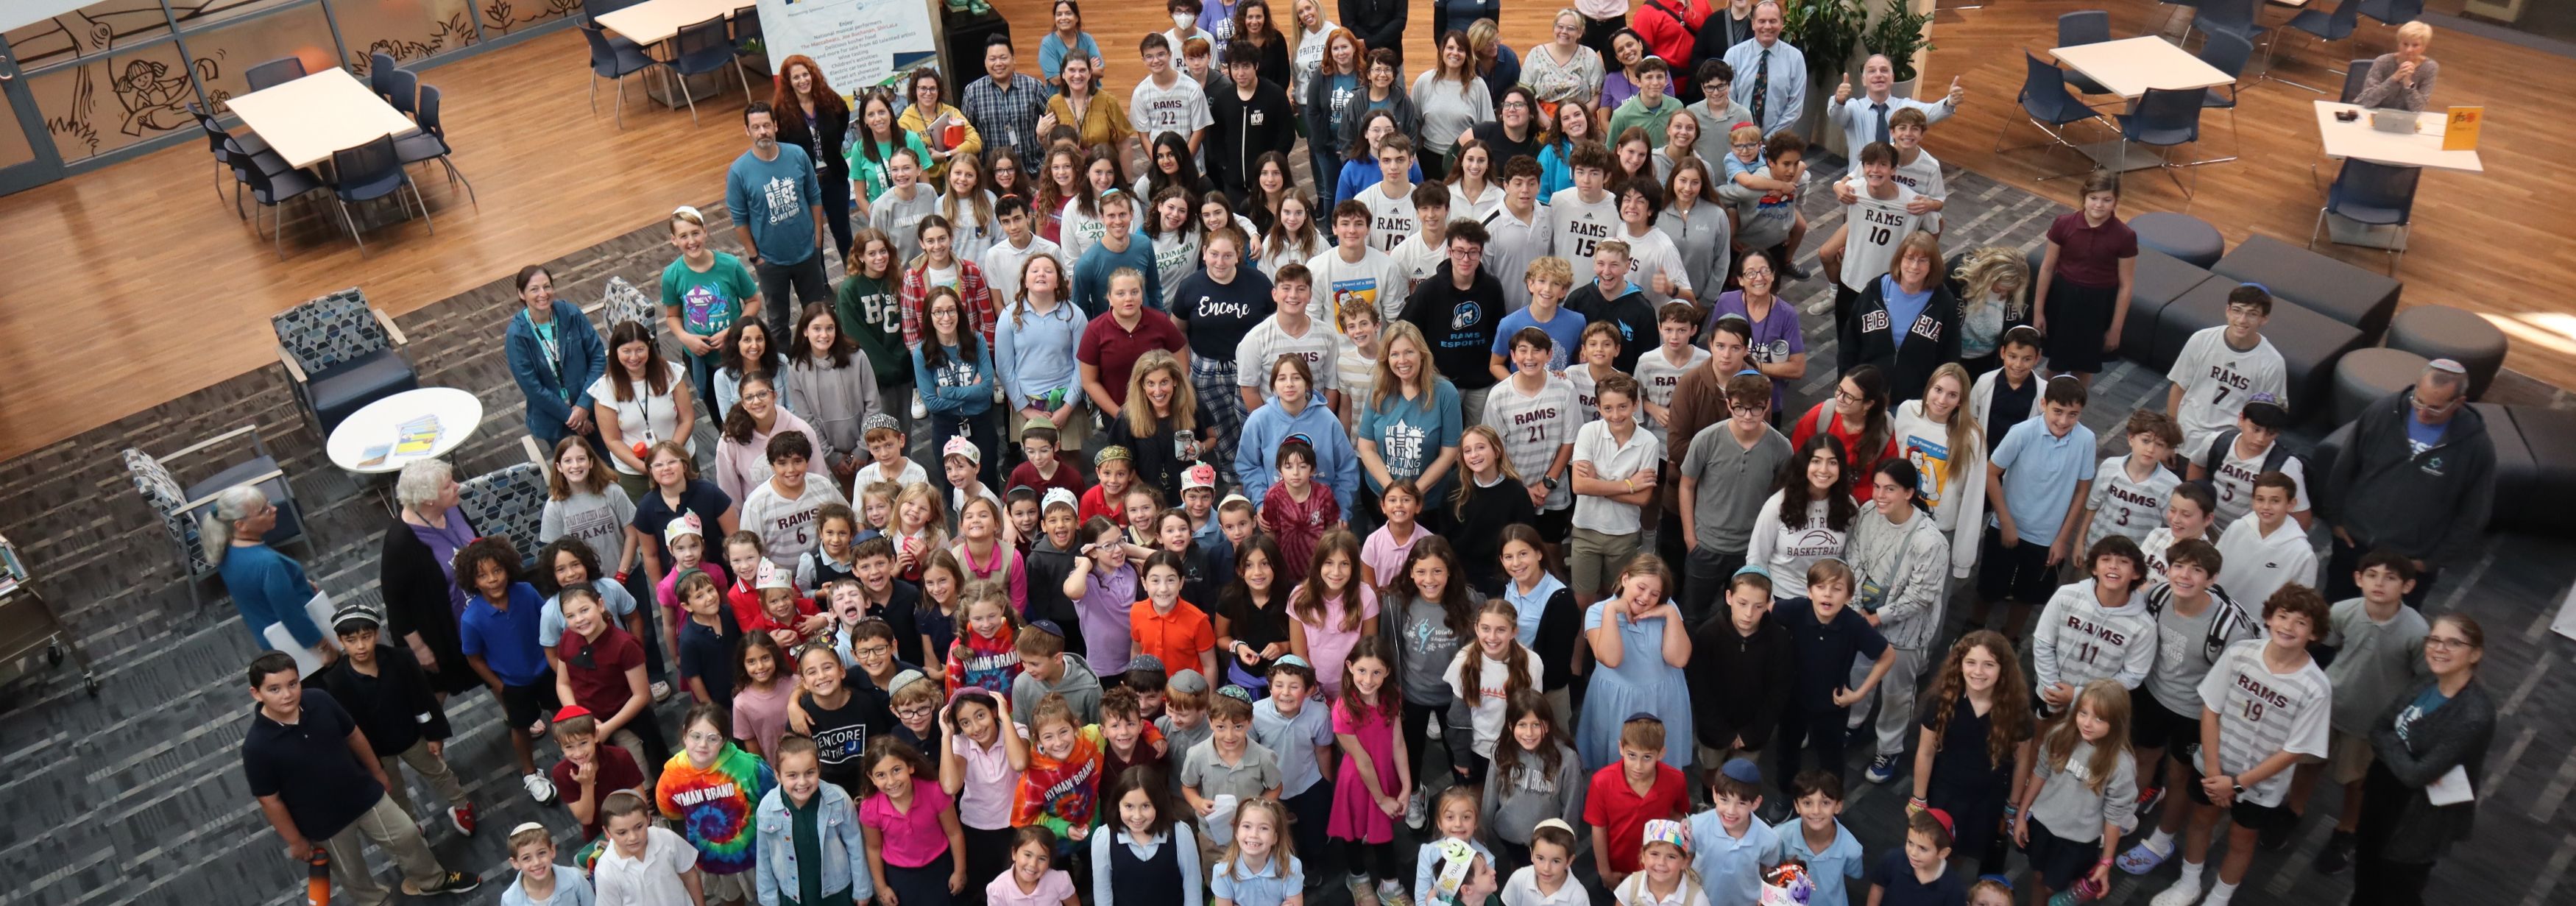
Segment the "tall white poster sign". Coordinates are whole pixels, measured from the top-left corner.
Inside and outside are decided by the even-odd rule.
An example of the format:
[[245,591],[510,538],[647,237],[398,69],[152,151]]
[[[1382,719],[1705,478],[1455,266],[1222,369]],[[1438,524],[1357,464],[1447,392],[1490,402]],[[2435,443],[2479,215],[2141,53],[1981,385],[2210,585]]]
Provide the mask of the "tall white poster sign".
[[933,28],[931,3],[924,0],[756,0],[773,72],[789,55],[804,55],[816,61],[829,84],[846,95],[881,83],[937,55],[937,44]]

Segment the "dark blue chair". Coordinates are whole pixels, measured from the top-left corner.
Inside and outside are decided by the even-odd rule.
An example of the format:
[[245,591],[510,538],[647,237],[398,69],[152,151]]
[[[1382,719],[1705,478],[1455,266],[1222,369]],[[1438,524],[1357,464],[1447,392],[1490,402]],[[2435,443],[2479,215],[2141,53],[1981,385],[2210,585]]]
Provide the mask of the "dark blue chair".
[[[282,246],[283,202],[310,193],[323,187],[323,182],[306,171],[289,168],[273,171],[266,170],[254,163],[245,165],[242,156],[227,148],[222,154],[233,161],[237,178],[246,186],[253,201],[262,209],[277,209],[276,220],[270,232],[274,252],[284,261]],[[253,219],[255,234],[260,229],[258,219]]]
[[[2285,28],[2307,33],[2318,43],[2350,40],[2356,31],[2359,7],[2364,0],[2341,0],[2331,13],[2313,8],[2302,10],[2285,23]],[[2346,70],[2331,70],[2339,75],[2346,74]],[[2323,90],[2310,88],[2321,94]],[[2276,79],[2287,84],[2298,84]]]
[[[2112,36],[2108,13],[2099,9],[2062,14],[2057,21],[2057,47],[2077,46],[2110,41]],[[2094,80],[2077,73],[2069,72],[2064,74],[2064,81],[2083,94],[2109,94],[2109,90]]]
[[765,33],[755,5],[745,5],[735,9],[731,14],[732,38],[735,45],[737,57],[746,57],[766,53]]
[[2376,63],[2375,59],[2355,59],[2350,61],[2344,71],[2345,79],[2338,101],[2347,104],[2355,103],[2366,84],[2369,70]]
[[2363,0],[2358,12],[2390,27],[2402,25],[2420,17],[2424,7],[2424,0]]
[[397,60],[389,54],[381,52],[374,52],[369,55],[368,81],[371,91],[389,101],[393,93],[393,72],[400,68]]
[[[231,134],[201,106],[191,102],[186,107],[209,140],[209,151],[216,157],[215,186],[219,200],[223,198],[224,174],[227,169],[235,171],[234,196],[238,217],[243,215],[240,207],[239,190],[242,180],[240,170],[254,163],[265,172],[272,174],[289,168],[281,157],[272,152],[266,142],[253,133]],[[232,154],[227,152],[227,143],[233,148]]]
[[388,77],[388,102],[400,112],[417,117],[417,99],[419,88],[419,82],[417,74],[405,69],[395,68]]
[[623,78],[650,68],[656,64],[639,45],[623,37],[608,35],[599,25],[585,24],[579,26],[590,46],[590,63],[593,73],[590,90],[590,108],[596,114],[596,80],[601,77],[609,77],[617,87],[616,122],[622,130]]
[[[2159,5],[2173,7],[2167,13],[2165,20],[2159,24],[2154,31],[2160,33],[2171,26],[2173,19],[2179,17],[2184,9],[2191,9],[2196,11],[2202,4],[2202,0],[2159,0]],[[2188,37],[2188,29],[2184,36]]]
[[479,200],[475,200],[473,187],[452,160],[453,149],[447,140],[441,119],[441,92],[435,85],[424,85],[419,88],[418,119],[420,130],[396,140],[397,157],[406,165],[434,160],[444,165],[451,182],[462,182],[469,193],[469,199],[479,211]]
[[308,75],[304,62],[298,57],[286,57],[265,62],[252,67],[244,73],[249,90],[257,91]]
[[[2123,138],[2120,161],[2114,172],[2127,172],[2126,159],[2132,144],[2168,148],[2199,141],[2199,117],[2205,97],[2205,89],[2174,90],[2170,89],[2149,89],[2137,102],[2133,110],[2116,116]],[[2168,152],[2160,166],[2186,195],[2185,211],[2194,192],[2171,172],[2176,165]]]
[[[303,516],[277,455],[267,448],[255,421],[165,454],[155,455],[133,447],[123,450],[121,455],[135,489],[163,524],[174,554],[189,576],[187,587],[193,604],[203,604],[202,579],[218,574],[218,566],[207,557],[200,542],[201,520],[221,492],[245,483],[260,488],[279,511],[276,525],[261,539],[273,547],[301,544],[309,558],[317,553],[311,537],[304,531]],[[169,464],[194,456],[217,467],[211,473],[183,485]],[[232,452],[200,457],[221,445]],[[206,472],[202,465],[190,473]]]
[[[673,58],[657,63],[669,73],[677,84],[676,90],[686,99],[692,113],[693,125],[698,124],[694,98],[685,81],[686,77],[714,72],[733,64],[737,51],[728,29],[727,16],[720,15],[680,29],[673,38]],[[747,99],[751,96],[747,78],[736,66],[736,73]]]
[[[364,255],[363,237],[348,209],[349,202],[364,202],[393,196],[408,215],[409,203],[402,200],[400,193],[406,186],[412,190],[413,199],[421,201],[421,210],[425,223],[430,222],[425,202],[403,168],[393,137],[385,136],[359,147],[334,152],[332,160],[336,178],[333,187],[342,219]],[[430,230],[434,235],[434,224],[430,224]]]
[[2259,43],[2260,37],[2269,31],[2269,27],[2258,24],[2256,13],[2260,0],[2203,0],[2192,27],[2204,34],[2223,32],[2245,39],[2249,44]]
[[[2236,36],[2222,33],[2212,33],[2206,37],[2198,58],[2234,79],[2240,80],[2253,52],[2251,44]],[[2229,84],[2204,89],[2202,104],[2203,109],[2223,109],[2229,114],[2231,134],[2231,149],[2227,157],[2194,161],[2192,165],[2234,161],[2241,147],[2241,136],[2235,115],[2238,104],[2238,84],[2232,80]]]
[[391,318],[369,304],[361,291],[352,287],[298,305],[272,317],[280,355],[299,399],[325,439],[341,421],[369,403],[419,386],[416,373],[399,349],[407,340]]
[[[2101,113],[2086,105],[2067,90],[2065,71],[2025,51],[2026,77],[2018,99],[2029,122],[2049,137],[2051,142],[2026,147],[2060,146],[2081,151],[2057,130],[2072,124],[2089,120],[2099,122],[2104,121]],[[2004,149],[2003,140],[2010,130],[2008,120],[1999,132],[1994,152],[2019,149]],[[2058,174],[2049,178],[2073,174]]]
[[2327,213],[2334,214],[2363,225],[2397,227],[2400,236],[2389,250],[2389,273],[2392,278],[2411,228],[2411,214],[2422,170],[2418,167],[2383,164],[2357,159],[2347,159],[2329,190],[2326,204],[2321,209],[2308,247],[2312,249],[2325,227]]

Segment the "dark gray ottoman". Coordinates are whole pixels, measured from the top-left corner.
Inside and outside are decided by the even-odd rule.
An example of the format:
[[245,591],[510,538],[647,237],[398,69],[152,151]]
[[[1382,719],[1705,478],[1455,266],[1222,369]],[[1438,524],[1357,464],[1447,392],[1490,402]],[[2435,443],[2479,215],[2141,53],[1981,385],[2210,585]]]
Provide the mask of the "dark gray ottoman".
[[2226,251],[2223,237],[2215,227],[2195,217],[2177,212],[2151,212],[2136,216],[2126,223],[2135,231],[2141,250],[2153,249],[2200,268],[2207,269],[2218,263]]
[[[2263,283],[2276,299],[2295,303],[2360,329],[2369,343],[2378,343],[2396,309],[2403,284],[2377,272],[2353,266],[2259,233],[2240,244],[2211,268],[2215,275],[2235,281]],[[2266,328],[2267,337],[2279,328]]]
[[[2129,314],[2123,327],[2118,355],[2162,373],[2182,351],[2179,342],[2167,346],[2159,341],[2161,313],[2166,306],[2210,279],[2209,272],[2166,253],[2142,246],[2136,263]],[[2029,252],[2029,262],[2035,282],[2045,254],[2045,244]]]
[[[2332,404],[2334,370],[2341,359],[2367,345],[2359,330],[2297,305],[2278,304],[2263,334],[2282,356],[2291,413],[2299,422],[2322,421],[2320,417],[2336,411]],[[2162,354],[2162,363],[2156,366],[2159,374],[2166,371],[2195,331],[2225,325],[2225,301],[2237,284],[2223,279],[2207,279],[2161,310],[2154,347]]]
[[2507,351],[2507,338],[2501,330],[2481,316],[2449,306],[2424,305],[2400,312],[2392,320],[2386,340],[2389,347],[2419,354],[2428,359],[2448,358],[2459,362],[2469,371],[2469,397],[2479,399],[2501,368]]
[[2355,350],[2343,357],[2333,371],[2332,412],[2337,423],[2353,421],[2371,403],[2414,384],[2428,363],[2427,359],[2414,353],[2381,347]]
[[2505,406],[2477,403],[2471,405],[2485,417],[2488,434],[2494,438],[2497,457],[2494,504],[2490,527],[2562,536],[2576,530],[2576,520],[2568,520],[2569,507],[2576,506],[2576,412],[2527,405]]

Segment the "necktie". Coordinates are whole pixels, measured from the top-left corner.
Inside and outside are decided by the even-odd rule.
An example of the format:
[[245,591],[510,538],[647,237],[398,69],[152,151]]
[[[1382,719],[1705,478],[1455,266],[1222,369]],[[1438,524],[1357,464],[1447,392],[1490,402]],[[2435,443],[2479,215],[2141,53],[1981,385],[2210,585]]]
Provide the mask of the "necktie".
[[1767,128],[1766,112],[1768,89],[1768,62],[1771,56],[1771,49],[1765,47],[1761,52],[1753,84],[1751,111],[1752,117],[1757,125]]
[[1888,111],[1888,104],[1884,102],[1877,102],[1870,105],[1875,113],[1876,126],[1875,141],[1881,143],[1889,142]]

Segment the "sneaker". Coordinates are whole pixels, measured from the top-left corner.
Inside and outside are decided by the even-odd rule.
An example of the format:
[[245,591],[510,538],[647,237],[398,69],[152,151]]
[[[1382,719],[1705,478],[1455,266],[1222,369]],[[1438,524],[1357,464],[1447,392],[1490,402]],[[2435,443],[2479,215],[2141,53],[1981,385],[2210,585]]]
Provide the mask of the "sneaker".
[[650,690],[655,703],[666,702],[673,692],[671,685],[665,681],[656,681],[650,684]]
[[1379,883],[1376,892],[1376,898],[1382,906],[1411,906],[1411,901],[1402,883],[1394,880],[1387,880]]
[[2141,875],[2153,871],[2172,856],[2172,849],[2158,850],[2147,841],[2143,840],[2116,858],[2116,866],[2126,874]]
[[475,832],[476,820],[473,808],[469,803],[447,808],[446,813],[449,822],[461,835],[470,836]]
[[1418,831],[1425,827],[1427,820],[1428,797],[1422,789],[1416,788],[1412,793],[1406,808],[1405,823],[1409,828]]
[[2329,875],[2338,875],[2350,870],[2357,842],[2353,833],[2336,830],[2315,858],[2313,866],[2318,873]]
[[926,419],[928,414],[924,401],[917,390],[913,395],[910,407],[911,417],[916,421]]
[[1875,757],[1865,771],[1865,778],[1870,782],[1876,784],[1889,783],[1895,778],[1902,754],[1883,754]]
[[2275,824],[2258,832],[2258,848],[2264,851],[2278,851],[2288,848],[2296,830],[2295,822]]
[[2139,793],[2138,802],[2133,814],[2143,814],[2151,810],[2164,798],[2165,790],[2161,787],[2142,787]]
[[1784,257],[1776,266],[1779,275],[1796,280],[1805,280],[1812,279],[1812,273],[1791,263],[1790,259]]
[[1439,740],[1443,738],[1443,721],[1434,719],[1426,724],[1426,735],[1428,739]]
[[1374,887],[1365,875],[1355,875],[1347,878],[1345,885],[1352,898],[1353,906],[1379,906]]
[[476,889],[482,881],[479,875],[459,872],[447,872],[431,884],[426,886],[416,885],[408,881],[403,884],[404,892],[408,895],[415,896],[460,894]]
[[557,789],[545,775],[534,773],[522,775],[523,786],[531,799],[541,804],[551,803],[557,799]]
[[2159,893],[2149,901],[2149,906],[2192,906],[2202,898],[2204,892],[2195,878],[2189,884],[2178,882]]

